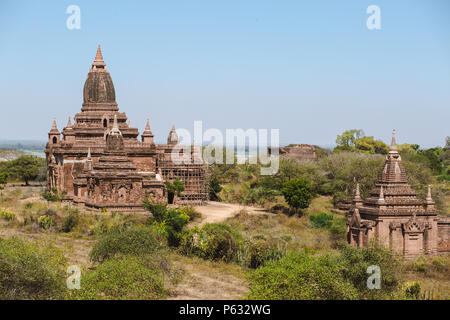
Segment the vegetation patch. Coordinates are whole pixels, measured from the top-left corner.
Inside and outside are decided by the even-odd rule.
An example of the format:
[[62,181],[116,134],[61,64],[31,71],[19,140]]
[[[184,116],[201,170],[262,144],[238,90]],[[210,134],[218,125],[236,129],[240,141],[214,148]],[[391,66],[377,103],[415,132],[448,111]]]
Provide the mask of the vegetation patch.
[[0,239],[0,300],[21,299],[64,299],[66,292],[65,271],[66,261],[61,250],[55,248],[47,244],[30,242],[13,237],[8,239]]

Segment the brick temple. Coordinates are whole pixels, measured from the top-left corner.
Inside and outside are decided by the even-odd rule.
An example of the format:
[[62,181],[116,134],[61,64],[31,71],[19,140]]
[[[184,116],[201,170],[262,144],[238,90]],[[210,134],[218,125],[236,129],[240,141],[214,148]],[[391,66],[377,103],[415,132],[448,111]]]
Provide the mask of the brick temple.
[[450,252],[449,240],[450,230],[450,219],[438,217],[435,208],[430,187],[428,187],[428,194],[425,201],[418,199],[415,192],[408,183],[406,173],[402,164],[402,160],[397,148],[394,130],[389,152],[375,188],[371,190],[369,197],[363,200],[360,195],[359,184],[357,184],[352,205],[349,211],[347,223],[347,241],[355,247],[367,247],[371,240],[375,239],[380,243],[407,258],[414,258],[420,255],[435,255],[441,253]]
[[[91,209],[100,209],[105,208],[117,211],[126,211],[142,209],[142,200],[151,197],[154,201],[181,204],[203,204],[208,198],[206,171],[205,165],[200,161],[185,161],[181,164],[172,160],[172,152],[178,144],[178,138],[174,125],[170,130],[166,144],[156,145],[148,118],[140,140],[138,129],[132,127],[125,113],[120,111],[116,101],[115,90],[110,74],[107,70],[99,44],[95,59],[85,81],[83,92],[83,101],[81,112],[76,114],[72,123],[70,117],[65,128],[60,133],[54,118],[52,127],[48,134],[48,142],[45,150],[47,162],[47,178],[49,190],[56,189],[58,193],[65,192],[67,199]],[[177,178],[184,182],[186,188],[179,196],[167,193],[166,181],[172,182]],[[191,159],[196,158],[193,151],[187,157]]]

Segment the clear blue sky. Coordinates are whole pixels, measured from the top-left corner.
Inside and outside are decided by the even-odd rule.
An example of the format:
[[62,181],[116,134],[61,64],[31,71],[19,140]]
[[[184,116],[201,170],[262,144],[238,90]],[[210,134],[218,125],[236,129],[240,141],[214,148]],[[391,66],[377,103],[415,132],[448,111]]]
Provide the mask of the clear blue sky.
[[[46,140],[52,118],[56,116],[59,129],[81,108],[83,84],[95,55],[97,44],[101,44],[104,58],[115,85],[120,110],[126,112],[134,126],[142,130],[148,117],[157,142],[164,142],[173,122],[177,127],[192,128],[194,120],[203,120],[205,128],[280,128],[281,143],[303,143],[331,145],[343,130],[355,128],[388,142],[393,128],[398,131],[398,143],[417,143],[423,146],[443,145],[445,136],[450,134],[450,1],[384,1],[378,0],[332,1],[198,0],[170,1],[2,1],[0,5],[0,139],[29,139]],[[366,28],[366,8],[373,3],[381,8],[381,30],[371,31]],[[81,8],[81,30],[66,29],[67,8],[72,3]]]

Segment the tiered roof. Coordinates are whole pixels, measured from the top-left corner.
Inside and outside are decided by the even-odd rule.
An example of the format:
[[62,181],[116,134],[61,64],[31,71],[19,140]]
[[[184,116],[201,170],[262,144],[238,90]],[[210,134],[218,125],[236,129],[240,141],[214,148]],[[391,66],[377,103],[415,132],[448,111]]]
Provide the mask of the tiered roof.
[[424,207],[424,201],[418,199],[415,190],[408,184],[406,173],[402,163],[402,160],[397,148],[395,134],[395,129],[392,134],[392,140],[389,153],[386,157],[385,163],[379,176],[379,180],[371,191],[370,196],[361,203],[359,195],[359,187],[356,192],[354,202],[359,208],[360,213],[371,215],[411,215],[415,214],[419,215],[434,214],[434,208],[430,192],[429,197],[429,204]]

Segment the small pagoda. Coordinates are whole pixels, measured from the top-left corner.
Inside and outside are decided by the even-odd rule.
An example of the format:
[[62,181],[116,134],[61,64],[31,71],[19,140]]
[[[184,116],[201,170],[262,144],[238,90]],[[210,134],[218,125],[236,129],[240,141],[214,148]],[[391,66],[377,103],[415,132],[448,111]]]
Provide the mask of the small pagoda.
[[406,173],[396,144],[395,131],[393,131],[391,145],[378,181],[370,193],[369,197],[363,200],[360,195],[359,183],[357,184],[352,205],[349,211],[347,223],[347,241],[355,247],[367,247],[371,239],[375,239],[383,245],[408,258],[412,258],[422,255],[436,255],[438,248],[438,218],[431,195],[431,190],[429,185],[427,197],[425,201],[418,199],[415,190],[408,184]]

